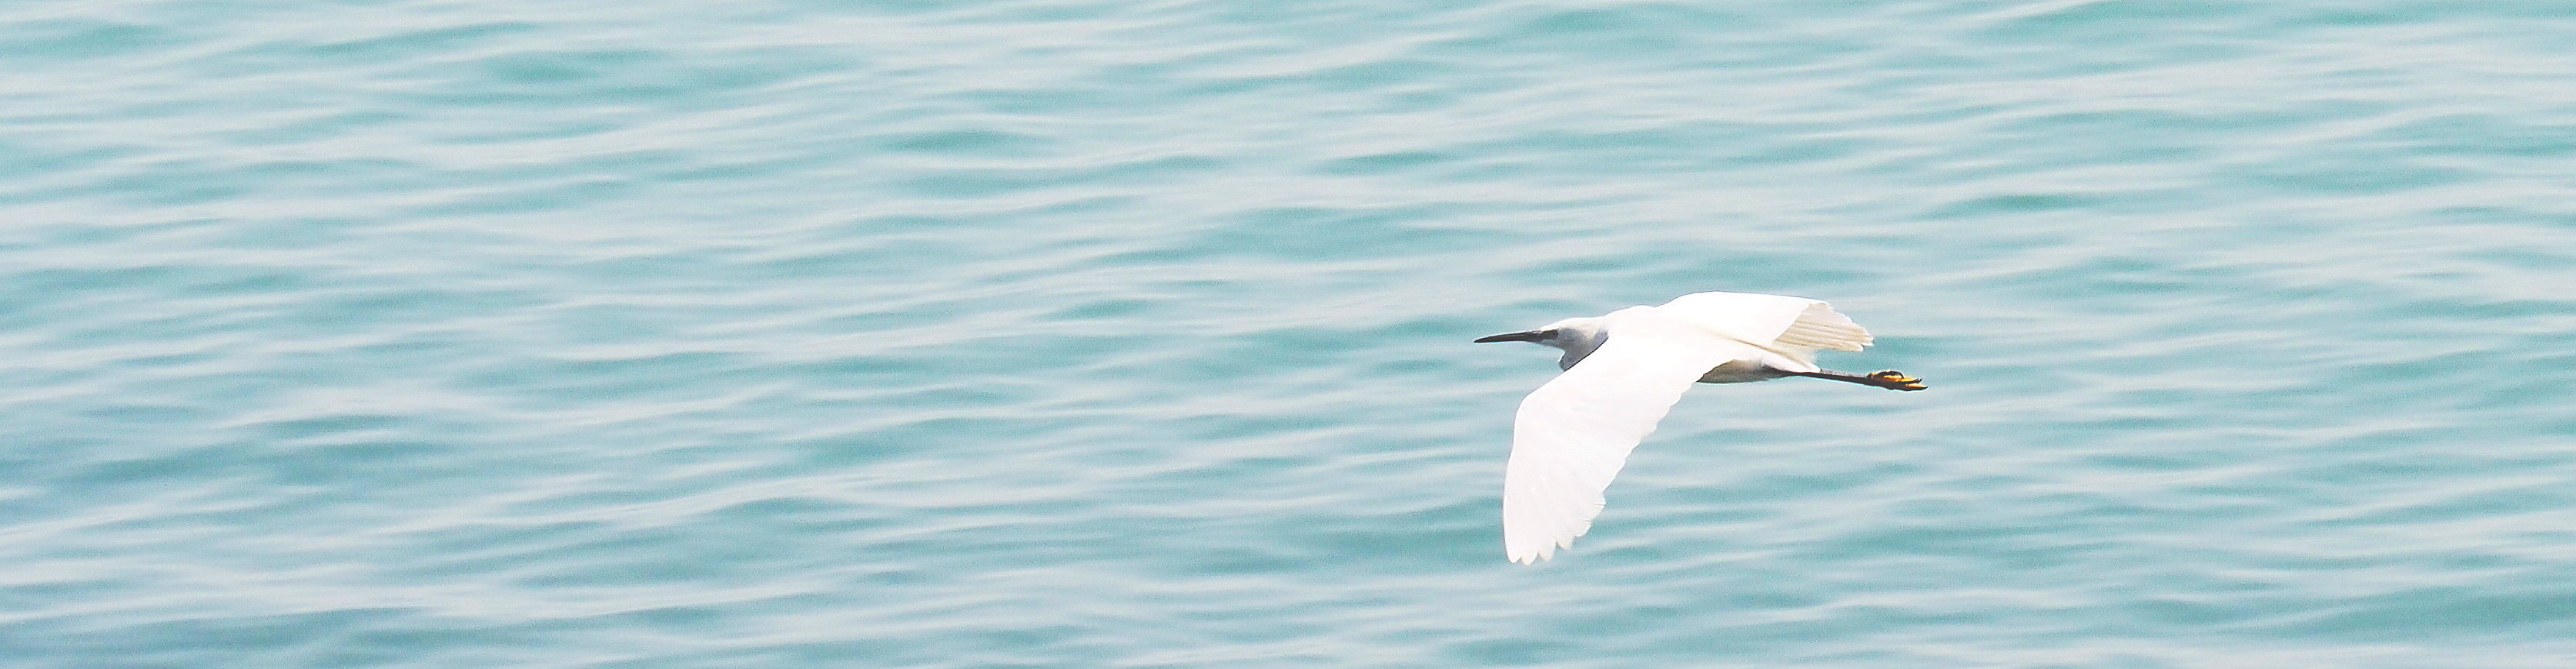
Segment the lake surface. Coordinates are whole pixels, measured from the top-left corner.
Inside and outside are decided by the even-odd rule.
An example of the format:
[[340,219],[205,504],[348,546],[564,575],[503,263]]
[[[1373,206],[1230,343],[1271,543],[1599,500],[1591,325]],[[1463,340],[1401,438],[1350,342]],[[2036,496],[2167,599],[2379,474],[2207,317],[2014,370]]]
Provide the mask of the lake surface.
[[[2576,42],[2576,7],[2565,3],[1100,1],[388,2],[113,1],[0,4],[0,664],[16,667],[2576,667]],[[1829,368],[1906,370],[1932,386],[1916,394],[1800,379],[1696,388],[1632,459],[1591,535],[1537,567],[1503,560],[1497,508],[1512,407],[1555,373],[1553,350],[1467,340],[1708,289],[1824,298],[1877,333],[1878,347],[1825,357]]]

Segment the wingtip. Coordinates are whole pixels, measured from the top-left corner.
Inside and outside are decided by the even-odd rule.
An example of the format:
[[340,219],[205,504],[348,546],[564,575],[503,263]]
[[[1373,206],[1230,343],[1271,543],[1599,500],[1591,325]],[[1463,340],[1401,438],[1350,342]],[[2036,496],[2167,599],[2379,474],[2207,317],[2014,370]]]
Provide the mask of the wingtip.
[[1550,559],[1555,547],[1545,546],[1534,548],[1506,545],[1506,556],[1509,561],[1518,564],[1533,564]]
[[1570,540],[1546,543],[1536,546],[1506,545],[1506,556],[1512,562],[1519,564],[1535,564],[1552,559],[1555,553],[1561,549],[1570,548]]

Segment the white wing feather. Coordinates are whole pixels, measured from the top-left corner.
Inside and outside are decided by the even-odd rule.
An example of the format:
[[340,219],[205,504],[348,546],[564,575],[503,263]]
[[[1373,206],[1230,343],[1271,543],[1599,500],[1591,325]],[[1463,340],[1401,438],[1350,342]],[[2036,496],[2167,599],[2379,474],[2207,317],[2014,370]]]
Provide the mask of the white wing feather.
[[1671,315],[1774,354],[1763,361],[1791,371],[1818,371],[1813,356],[1820,349],[1859,351],[1873,340],[1867,331],[1822,301],[1788,296],[1724,292],[1702,292],[1679,297],[1657,308]]
[[[1596,351],[1527,397],[1516,412],[1513,446],[1507,465],[1503,505],[1503,532],[1507,555],[1513,562],[1530,563],[1547,558],[1585,532],[1604,505],[1603,493],[1634,448],[1704,372],[1729,360],[1763,358],[1766,350],[1710,328],[1703,318],[1680,318],[1664,309],[1634,306],[1608,315],[1611,338]],[[1775,332],[1760,336],[1765,343],[1778,337]]]

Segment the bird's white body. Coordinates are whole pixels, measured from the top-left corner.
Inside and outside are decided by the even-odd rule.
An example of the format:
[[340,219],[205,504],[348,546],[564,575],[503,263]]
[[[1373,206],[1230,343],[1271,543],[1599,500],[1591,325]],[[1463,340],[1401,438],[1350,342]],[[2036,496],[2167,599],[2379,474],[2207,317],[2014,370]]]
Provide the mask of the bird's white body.
[[1604,492],[1635,446],[1646,437],[1692,384],[1758,381],[1792,375],[1840,375],[1818,369],[1813,356],[1820,349],[1857,351],[1872,341],[1869,333],[1819,300],[1774,295],[1708,292],[1685,295],[1658,307],[1634,306],[1597,318],[1566,319],[1539,330],[1485,338],[1478,341],[1531,341],[1564,349],[1563,373],[1526,397],[1517,411],[1503,494],[1503,535],[1508,558],[1527,564],[1548,558],[1586,532],[1604,504]]

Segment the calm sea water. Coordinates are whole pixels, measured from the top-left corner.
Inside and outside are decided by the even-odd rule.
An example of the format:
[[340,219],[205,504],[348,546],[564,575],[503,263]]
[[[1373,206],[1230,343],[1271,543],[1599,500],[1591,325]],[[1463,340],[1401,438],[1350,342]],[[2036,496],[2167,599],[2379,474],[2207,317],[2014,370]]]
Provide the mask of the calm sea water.
[[[13,667],[2576,667],[2576,8],[2564,3],[1099,1],[387,2],[168,0],[0,4],[0,664]],[[1880,346],[1827,364],[1924,376],[1933,390],[1908,394],[1803,380],[1697,388],[1638,453],[1593,533],[1552,563],[1518,567],[1500,555],[1497,500],[1513,405],[1554,373],[1552,351],[1466,340],[1709,289],[1825,298],[1878,333]]]

